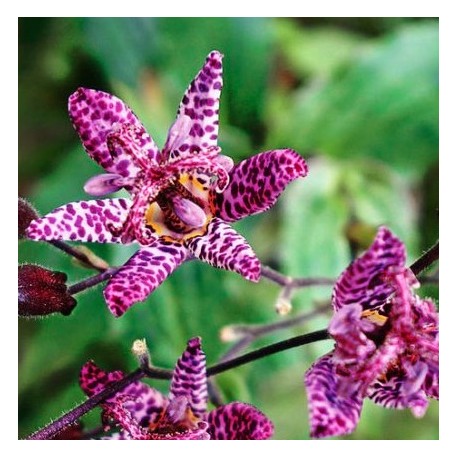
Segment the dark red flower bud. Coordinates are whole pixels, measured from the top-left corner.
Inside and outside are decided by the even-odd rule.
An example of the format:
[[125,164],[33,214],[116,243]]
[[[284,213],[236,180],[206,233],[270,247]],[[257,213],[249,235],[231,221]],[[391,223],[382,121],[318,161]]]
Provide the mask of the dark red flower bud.
[[18,307],[20,316],[38,316],[47,315],[53,313],[60,313],[68,316],[76,305],[76,301],[68,292],[66,284],[67,276],[65,273],[52,271],[36,265],[25,264],[18,266]]
[[39,218],[39,215],[33,206],[24,199],[20,197],[18,199],[18,238],[20,239],[26,237],[26,230],[32,220]]
[[77,422],[64,429],[57,434],[51,439],[55,440],[79,440],[83,439],[83,427],[81,423]]

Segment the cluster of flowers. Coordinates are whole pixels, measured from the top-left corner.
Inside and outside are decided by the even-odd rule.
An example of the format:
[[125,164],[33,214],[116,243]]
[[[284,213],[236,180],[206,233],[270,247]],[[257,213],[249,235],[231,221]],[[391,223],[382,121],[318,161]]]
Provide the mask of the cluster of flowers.
[[[164,148],[160,150],[129,107],[113,95],[96,90],[80,88],[69,99],[70,118],[87,152],[107,172],[89,179],[84,190],[98,199],[65,204],[42,218],[35,218],[25,231],[28,238],[35,240],[61,240],[125,244],[136,243],[141,247],[109,280],[104,290],[105,299],[111,312],[118,317],[153,292],[177,267],[188,259],[197,258],[214,266],[236,272],[251,281],[258,281],[261,273],[260,262],[246,240],[227,224],[271,208],[290,181],[307,175],[307,164],[300,155],[289,149],[278,149],[258,154],[236,165],[217,147],[219,100],[222,84],[222,55],[214,50],[188,88],[179,107],[176,120],[170,129]],[[427,397],[438,398],[438,320],[434,304],[415,295],[416,279],[405,265],[405,246],[386,228],[380,228],[373,245],[347,268],[335,285],[332,302],[335,312],[328,330],[335,343],[334,350],[317,361],[305,374],[310,414],[311,435],[318,438],[349,433],[356,427],[364,398],[368,397],[380,405],[393,408],[409,408],[420,417],[428,407]],[[136,382],[102,403],[105,424],[120,426],[120,430],[106,439],[268,439],[273,433],[273,425],[266,416],[250,405],[234,402],[207,413],[207,381],[205,359],[199,338],[193,338],[176,364],[168,398],[142,382]],[[94,395],[123,376],[120,371],[106,373],[91,361],[82,368],[80,383],[87,395]],[[97,198],[122,189],[130,193],[130,198]]]

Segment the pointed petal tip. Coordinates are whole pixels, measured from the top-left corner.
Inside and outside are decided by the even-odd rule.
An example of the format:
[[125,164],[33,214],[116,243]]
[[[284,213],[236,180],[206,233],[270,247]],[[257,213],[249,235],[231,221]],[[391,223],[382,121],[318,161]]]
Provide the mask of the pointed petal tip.
[[103,295],[109,310],[114,317],[117,318],[121,317],[134,303],[133,301],[128,301],[124,298],[123,300],[122,291],[115,292],[115,293],[110,290],[112,289],[104,288]]
[[137,251],[110,279],[103,293],[110,312],[117,317],[121,316],[134,304],[145,301],[151,293],[156,290],[175,269],[186,259],[187,253],[187,249],[179,243],[173,243],[167,244],[158,238],[153,244],[148,247],[144,247]]
[[190,339],[189,340],[187,344],[187,349],[189,350],[191,349],[196,350],[201,350],[201,346],[202,340],[200,336],[197,336]]
[[243,276],[248,280],[252,282],[257,283],[260,281],[261,274],[261,270],[259,261],[257,259],[258,263],[255,262]]
[[300,177],[306,177],[308,174],[308,165],[304,158],[296,151],[292,149],[284,149],[278,151],[284,154],[284,155],[294,159],[294,172],[297,178]]
[[220,61],[224,58],[224,54],[217,50],[213,50],[208,54],[207,59],[207,60],[214,59],[216,59]]
[[37,228],[36,221],[32,221],[29,225],[25,230],[25,237],[31,240],[40,240],[39,234],[37,230]]

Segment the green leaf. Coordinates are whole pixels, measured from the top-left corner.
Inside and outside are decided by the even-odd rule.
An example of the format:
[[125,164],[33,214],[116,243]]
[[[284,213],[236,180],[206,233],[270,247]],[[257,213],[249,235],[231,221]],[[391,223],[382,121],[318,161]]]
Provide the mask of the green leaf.
[[419,254],[418,249],[418,236],[416,232],[416,226],[418,218],[418,208],[410,181],[394,172],[388,167],[368,161],[361,160],[341,163],[339,165],[342,176],[342,187],[348,198],[348,203],[356,220],[375,228],[381,225],[386,225],[401,239],[406,246],[408,257],[408,262],[413,262]]
[[303,28],[298,23],[283,19],[278,19],[276,26],[276,33],[281,51],[285,58],[287,66],[300,78],[314,77],[319,78],[327,78],[349,61],[362,46],[363,38],[354,33],[333,27]]
[[407,174],[418,176],[438,157],[438,24],[432,21],[412,26],[404,27],[397,32],[376,42],[350,64],[347,69],[334,76],[328,83],[313,85],[292,95],[290,111],[277,116],[270,141],[278,146],[287,144],[301,151],[309,150],[336,157],[346,158],[361,157],[371,157],[384,162]]
[[[345,227],[349,219],[350,212],[344,197],[339,191],[340,175],[339,170],[333,162],[319,159],[309,161],[309,176],[303,180],[298,180],[290,185],[285,192],[280,240],[282,249],[281,256],[281,271],[288,275],[296,277],[327,277],[336,278],[348,263],[350,256],[348,245],[345,239]],[[300,297],[304,299],[330,299],[330,288],[309,288],[301,292]]]

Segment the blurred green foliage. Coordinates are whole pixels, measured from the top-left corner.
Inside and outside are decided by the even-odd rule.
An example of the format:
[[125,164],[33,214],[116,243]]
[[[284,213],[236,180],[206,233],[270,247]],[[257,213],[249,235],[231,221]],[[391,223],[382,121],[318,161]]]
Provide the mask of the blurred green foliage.
[[[310,177],[292,184],[272,211],[237,223],[236,228],[248,239],[263,262],[293,276],[338,276],[358,250],[368,244],[377,225],[386,224],[407,243],[410,262],[438,238],[438,21],[434,19],[384,18],[23,18],[19,20],[19,194],[29,198],[43,214],[64,203],[87,198],[82,189],[85,179],[101,171],[84,153],[66,113],[66,97],[79,86],[93,87],[119,95],[136,111],[159,145],[164,141],[182,94],[212,48],[225,53],[220,138],[222,149],[237,162],[257,152],[280,147],[293,147],[309,160]],[[233,323],[265,323],[278,320],[273,306],[279,289],[263,280],[256,286],[235,275],[194,261],[179,268],[144,304],[137,304],[123,318],[115,319],[105,307],[100,286],[77,297],[79,304],[70,317],[55,316],[40,320],[19,321],[19,433],[21,438],[84,399],[77,383],[79,369],[86,360],[93,359],[106,368],[130,370],[136,366],[129,348],[134,339],[146,337],[156,364],[171,368],[191,336],[201,335],[209,364],[215,363],[230,345],[219,340],[220,328]],[[253,402],[276,423],[276,439],[308,439],[308,421],[302,375],[315,358],[332,348],[330,341],[282,353],[226,373],[216,378],[226,399]],[[357,430],[348,439],[438,439],[438,405],[434,402],[423,420],[416,420],[408,413],[377,408],[368,402]],[[38,263],[67,273],[71,284],[92,274],[46,244],[24,241],[19,244],[19,261]],[[293,315],[311,309],[317,301],[329,301],[331,289],[322,287],[299,292],[294,299]],[[259,340],[257,346],[327,326],[328,314],[307,323]],[[88,244],[92,250],[113,265],[122,264],[132,252],[130,247]],[[99,416],[96,411],[84,418],[85,425],[96,425]],[[438,287],[428,287],[427,293],[438,299]],[[164,382],[151,382],[166,390]]]

